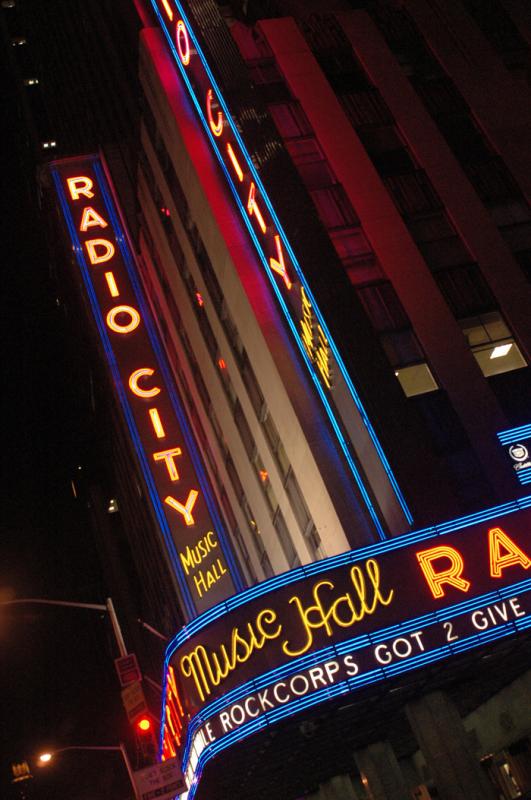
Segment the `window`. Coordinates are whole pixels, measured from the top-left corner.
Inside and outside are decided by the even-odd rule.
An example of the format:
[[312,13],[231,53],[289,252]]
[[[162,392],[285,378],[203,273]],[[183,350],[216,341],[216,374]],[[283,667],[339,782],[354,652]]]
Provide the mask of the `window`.
[[241,376],[254,409],[259,419],[261,416],[264,404],[264,399],[254,372],[251,366],[249,359],[245,350],[241,354]]
[[341,185],[337,184],[326,188],[318,189],[310,192],[322,222],[329,229],[358,225],[359,221],[350,202]]
[[234,419],[242,440],[243,444],[248,456],[251,460],[254,458],[256,447],[255,442],[239,401],[236,401],[234,405]]
[[289,532],[287,525],[280,509],[277,509],[273,521],[274,526],[278,536],[282,549],[290,567],[294,567],[301,563],[298,557]]
[[358,289],[357,293],[376,331],[381,332],[410,328],[410,324],[408,318],[396,293],[390,282],[381,283]]
[[499,312],[485,314],[461,320],[460,324],[475,357],[483,373],[487,377],[517,369],[527,366],[520,350],[512,335]]
[[468,264],[462,266],[454,267],[436,272],[435,276],[440,290],[454,315],[458,319],[491,311],[496,308],[496,302],[477,264]]
[[425,363],[418,364],[396,369],[395,374],[407,398],[428,393],[435,391],[439,388],[428,365]]
[[296,102],[273,104],[268,107],[281,137],[287,139],[311,135],[312,131],[308,120],[300,105]]

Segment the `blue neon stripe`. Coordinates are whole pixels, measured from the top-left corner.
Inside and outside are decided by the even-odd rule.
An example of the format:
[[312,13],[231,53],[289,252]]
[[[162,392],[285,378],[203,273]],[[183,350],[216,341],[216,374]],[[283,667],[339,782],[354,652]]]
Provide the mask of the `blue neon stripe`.
[[[233,134],[236,139],[257,187],[258,187],[292,261],[295,271],[311,302],[318,320],[326,336],[339,368],[372,441],[398,501],[409,524],[414,521],[404,497],[375,432],[323,317],[317,305],[274,209],[232,118],[222,95],[182,7],[176,2],[178,11],[187,26],[189,35],[196,49],[205,70],[217,95]],[[365,500],[369,500],[368,510],[373,518],[374,509],[346,442],[317,376],[310,363],[292,319],[254,230],[237,192],[205,117],[192,85],[177,53],[173,40],[155,0],[151,2],[158,17],[177,66],[189,91],[190,97],[198,113],[208,139],[227,179],[229,187],[237,203],[243,220],[256,248],[287,321],[295,336],[295,340],[312,378],[314,385],[319,386],[319,394],[338,437],[342,449]],[[385,538],[379,521],[377,529],[381,538]]]
[[498,438],[502,444],[510,444],[518,441],[519,439],[531,437],[531,424],[528,424],[503,431],[497,433]]
[[448,522],[437,525],[362,548],[305,565],[269,579],[231,597],[200,615],[178,632],[168,645],[166,652],[167,663],[174,651],[190,638],[210,623],[239,607],[257,598],[275,591],[284,586],[314,575],[349,564],[353,564],[384,553],[402,549],[412,544],[442,535],[461,531],[470,526],[523,510],[531,506],[531,495],[511,502],[503,504]]

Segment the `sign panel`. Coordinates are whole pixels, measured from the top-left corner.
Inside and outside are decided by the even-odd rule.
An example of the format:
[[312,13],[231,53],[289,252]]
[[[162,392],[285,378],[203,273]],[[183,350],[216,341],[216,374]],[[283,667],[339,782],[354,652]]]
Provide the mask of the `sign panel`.
[[121,692],[122,701],[129,720],[133,720],[141,714],[147,711],[148,709],[142,685],[140,682],[135,682],[125,687]]
[[117,671],[121,686],[124,687],[134,682],[141,681],[142,677],[136,656],[135,654],[128,654],[128,655],[115,659],[115,666]]
[[[267,193],[205,57],[198,39],[179,0],[151,0],[168,43],[173,63],[181,78],[220,166],[240,216],[251,238],[260,268],[268,278],[302,359],[307,369],[337,438],[337,443],[345,458],[379,536],[384,539],[386,524],[364,473],[370,478],[372,485],[387,483],[389,488],[388,501],[394,502],[403,528],[412,524],[413,519],[397,481],[360,398]],[[362,469],[357,452],[366,454]],[[374,455],[373,459],[366,458],[369,451]]]
[[[189,786],[194,786],[204,764],[216,753],[259,730],[301,710],[411,670],[512,635],[531,627],[531,496],[468,517],[308,565],[272,579],[237,595],[187,626],[169,645],[163,736],[163,755],[182,753],[184,770]],[[174,736],[176,696],[188,721],[188,729],[180,732],[184,750]]]
[[97,156],[55,162],[52,166],[52,174],[79,267],[81,271],[97,327],[122,409],[181,590],[185,606],[191,617],[229,596],[242,585],[199,453],[190,430],[141,288],[134,256],[102,163]]
[[500,441],[504,447],[510,464],[517,479],[522,485],[531,484],[531,424],[526,425],[504,431],[497,434]]
[[180,767],[176,759],[165,761],[165,762],[147,767],[134,773],[134,778],[137,790],[137,795],[140,800],[171,800],[185,789],[184,781]]

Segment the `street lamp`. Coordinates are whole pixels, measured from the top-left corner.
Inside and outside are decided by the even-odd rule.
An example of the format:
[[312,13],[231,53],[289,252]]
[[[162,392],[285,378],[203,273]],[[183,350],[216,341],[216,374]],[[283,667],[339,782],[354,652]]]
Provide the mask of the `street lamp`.
[[134,773],[124,745],[121,743],[117,746],[67,746],[51,752],[42,753],[37,759],[42,767],[52,761],[55,756],[61,753],[74,750],[81,751],[97,751],[120,752],[124,761],[133,790],[135,799],[138,800],[138,794],[136,784],[134,778]]
[[0,606],[23,604],[34,604],[60,606],[78,608],[101,611],[108,613],[110,618],[115,638],[120,656],[123,657],[127,655],[127,651],[117,616],[114,607],[112,599],[108,597],[105,604],[85,603],[79,602],[56,600],[41,598],[23,598],[7,600],[0,600]]

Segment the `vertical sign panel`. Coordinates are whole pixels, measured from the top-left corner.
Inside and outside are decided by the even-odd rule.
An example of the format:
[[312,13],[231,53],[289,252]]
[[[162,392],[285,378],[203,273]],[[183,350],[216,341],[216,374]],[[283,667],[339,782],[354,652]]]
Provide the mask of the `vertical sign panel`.
[[[341,355],[334,341],[246,146],[201,48],[200,44],[179,0],[151,0],[170,49],[173,63],[197,112],[205,134],[219,163],[234,201],[252,241],[260,266],[267,276],[329,421],[379,537],[384,540],[389,521],[385,518],[373,488],[377,485],[387,485],[386,499],[387,514],[393,506],[394,529],[411,525],[413,518],[383,449]],[[359,453],[365,454],[363,467]]]
[[234,593],[241,585],[223,527],[200,456],[191,433],[142,291],[133,253],[103,166],[98,157],[81,157],[53,163],[52,173],[70,236],[123,412],[188,613],[193,616]]

